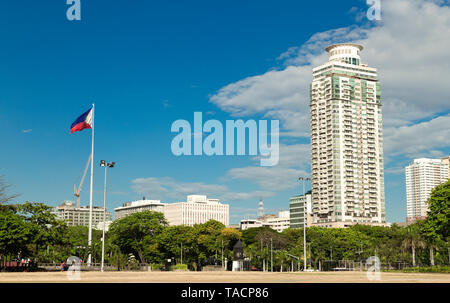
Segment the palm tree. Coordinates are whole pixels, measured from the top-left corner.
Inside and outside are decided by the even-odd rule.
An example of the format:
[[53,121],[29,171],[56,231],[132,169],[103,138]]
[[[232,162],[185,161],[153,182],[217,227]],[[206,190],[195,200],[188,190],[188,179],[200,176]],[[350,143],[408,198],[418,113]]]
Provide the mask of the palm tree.
[[402,243],[402,248],[403,246],[406,250],[407,249],[411,248],[412,254],[413,267],[417,266],[416,265],[416,249],[419,248],[423,249],[425,247],[425,243],[420,233],[420,231],[417,225],[418,224],[412,224],[407,227],[403,242]]

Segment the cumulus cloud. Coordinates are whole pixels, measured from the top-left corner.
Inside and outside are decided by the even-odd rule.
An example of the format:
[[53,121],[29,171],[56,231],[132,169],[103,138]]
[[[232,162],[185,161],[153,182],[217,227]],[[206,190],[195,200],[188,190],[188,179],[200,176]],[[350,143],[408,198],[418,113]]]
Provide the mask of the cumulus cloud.
[[382,87],[384,125],[388,128],[406,126],[449,109],[450,92],[447,88],[450,75],[450,8],[434,1],[414,0],[394,0],[383,2],[382,8],[383,20],[372,27],[365,25],[340,28],[314,34],[307,42],[300,46],[290,48],[278,57],[284,67],[238,81],[222,88],[215,94],[209,100],[223,110],[237,116],[244,116],[258,113],[270,118],[280,119],[282,128],[281,135],[309,137],[309,85],[311,81],[312,68],[326,62],[327,58],[325,47],[338,42],[353,42],[362,44],[365,48],[362,53],[362,61],[378,69],[379,77]]
[[280,159],[278,165],[272,167],[250,166],[230,169],[227,173],[227,177],[236,180],[244,180],[255,184],[267,190],[274,191],[280,191],[293,188],[299,185],[297,180],[299,176],[309,176],[310,148],[310,144],[300,144],[288,145],[280,144]]
[[[386,173],[401,173],[404,165],[412,158],[422,156],[438,156],[443,154],[442,150],[450,146],[450,116],[446,113],[450,110],[448,83],[450,76],[450,8],[444,2],[420,0],[391,0],[382,2],[382,21],[349,26],[317,33],[302,45],[289,48],[277,58],[280,65],[260,75],[255,75],[226,85],[210,96],[209,100],[219,108],[235,117],[259,115],[269,119],[280,119],[280,136],[285,139],[309,136],[309,85],[312,80],[312,68],[320,65],[327,61],[326,47],[334,43],[351,42],[362,44],[364,48],[361,54],[362,62],[377,68],[382,90],[385,159],[396,159],[396,164],[386,169]],[[133,189],[140,193],[183,200],[187,194],[201,193],[227,200],[244,200],[273,195],[277,192],[295,187],[298,176],[308,175],[310,158],[309,144],[280,144],[280,161],[276,167],[260,167],[255,157],[255,165],[230,169],[223,178],[225,182],[240,180],[258,185],[262,190],[247,193],[231,191],[225,184],[181,183],[171,178],[142,178],[133,181]],[[348,12],[360,18],[362,13],[354,8]]]
[[450,147],[450,115],[446,115],[413,125],[396,128],[387,129],[384,138],[384,152],[391,157],[400,155],[404,155],[410,158],[437,156],[443,155],[444,154],[438,150],[441,148],[446,148]]
[[262,196],[270,196],[275,195],[271,192],[265,191],[243,192],[232,192],[226,185],[220,184],[209,184],[201,182],[182,182],[169,177],[156,178],[154,177],[150,177],[146,178],[139,178],[132,180],[132,188],[136,193],[148,196],[152,199],[159,199],[163,200],[168,199],[173,199],[181,201],[185,201],[187,195],[200,194],[206,195],[214,198],[218,198],[224,201],[236,201],[252,199]]

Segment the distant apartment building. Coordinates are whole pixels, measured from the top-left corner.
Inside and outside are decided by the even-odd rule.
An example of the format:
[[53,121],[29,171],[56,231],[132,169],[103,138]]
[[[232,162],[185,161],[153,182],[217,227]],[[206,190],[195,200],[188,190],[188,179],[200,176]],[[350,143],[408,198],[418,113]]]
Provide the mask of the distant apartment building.
[[[70,226],[89,226],[89,206],[83,206],[79,208],[75,207],[75,203],[70,201],[66,201],[53,209],[53,212],[57,217],[59,219],[66,222]],[[92,213],[92,225],[95,229],[99,223],[103,223],[104,208],[101,207],[93,206]],[[111,221],[112,216],[110,212],[106,211],[106,221]]]
[[422,158],[416,159],[410,165],[405,168],[407,207],[407,215],[406,222],[413,222],[417,220],[426,218],[428,210],[427,200],[429,199],[432,189],[440,184],[446,182],[449,178],[449,167],[446,162],[448,158],[440,159],[435,159]]
[[245,219],[240,221],[240,230],[246,230],[250,228],[255,228],[262,227],[263,225],[262,221],[254,219]]
[[312,199],[311,190],[304,195],[294,196],[290,198],[290,228],[303,228],[306,221],[306,227],[311,226],[312,220],[312,210],[311,203]]
[[120,219],[130,214],[147,210],[152,211],[160,212],[164,213],[164,206],[167,205],[159,200],[147,200],[144,198],[141,200],[139,200],[125,203],[120,207],[114,209],[115,213],[115,220]]
[[360,57],[363,46],[355,44],[346,43],[333,45],[326,48],[329,57],[327,62],[313,69],[313,80],[310,87],[311,164],[312,176],[312,204],[313,226],[330,227],[344,227],[356,224],[385,225],[385,205],[381,92],[376,69],[362,63]]
[[279,232],[281,232],[286,229],[290,227],[290,222],[289,211],[279,211],[278,215],[270,214],[264,215],[256,219],[249,219],[241,220],[240,225],[240,230],[246,230],[250,228],[253,228],[266,226],[271,228]]
[[289,211],[280,211],[276,217],[271,218],[267,218],[267,219],[263,221],[263,225],[271,228],[279,232],[281,232],[286,229],[290,227],[290,216]]
[[229,225],[229,205],[220,203],[218,199],[209,199],[204,195],[189,195],[186,202],[181,202],[166,204],[164,207],[164,214],[170,225],[183,225],[192,226],[196,224],[204,223],[212,219],[220,222],[227,226]]
[[448,175],[448,179],[450,179],[450,156],[446,156],[448,157],[441,158],[442,163],[448,167],[449,174]]

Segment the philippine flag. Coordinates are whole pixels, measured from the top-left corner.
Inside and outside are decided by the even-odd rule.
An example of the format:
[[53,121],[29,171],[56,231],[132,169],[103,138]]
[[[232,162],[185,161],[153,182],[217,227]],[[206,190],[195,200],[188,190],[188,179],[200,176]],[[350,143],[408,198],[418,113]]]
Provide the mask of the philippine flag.
[[75,121],[71,126],[71,134],[77,131],[82,131],[80,130],[92,128],[92,112],[93,108],[91,108],[80,116]]

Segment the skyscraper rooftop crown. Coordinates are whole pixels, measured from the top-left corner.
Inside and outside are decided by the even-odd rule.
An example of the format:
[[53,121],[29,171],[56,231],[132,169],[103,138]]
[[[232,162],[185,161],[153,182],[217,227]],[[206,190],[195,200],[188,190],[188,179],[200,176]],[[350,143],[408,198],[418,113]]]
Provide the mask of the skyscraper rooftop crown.
[[325,48],[329,55],[329,61],[344,61],[351,64],[360,65],[360,51],[363,50],[363,46],[358,44],[348,43],[344,43],[340,44],[335,44]]

